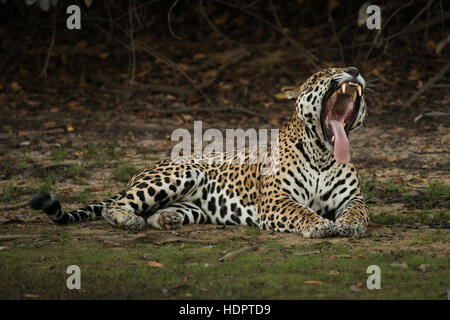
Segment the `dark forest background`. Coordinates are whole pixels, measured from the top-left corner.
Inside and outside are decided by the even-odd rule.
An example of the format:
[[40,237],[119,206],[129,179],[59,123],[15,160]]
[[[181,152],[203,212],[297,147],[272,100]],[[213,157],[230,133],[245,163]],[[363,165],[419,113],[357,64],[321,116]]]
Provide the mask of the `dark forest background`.
[[[194,1],[96,1],[58,1],[56,7],[49,6],[48,11],[41,11],[38,0],[34,6],[27,6],[24,1],[9,1],[1,5],[0,52],[0,99],[2,107],[15,112],[42,110],[79,104],[89,112],[99,110],[141,112],[143,117],[171,117],[205,111],[218,117],[255,116],[267,121],[270,117],[267,105],[285,103],[280,93],[283,87],[296,85],[323,66],[357,66],[378,95],[370,95],[371,109],[375,114],[396,113],[395,119],[410,120],[424,111],[444,111],[448,103],[431,106],[428,100],[440,101],[449,89],[445,72],[449,67],[449,4],[445,1],[379,1],[375,3],[381,7],[382,30],[367,30],[362,13],[366,1],[273,1],[269,0],[237,1],[214,0]],[[82,9],[82,30],[67,30],[66,25],[66,7],[77,3]],[[439,78],[429,85],[428,80],[437,74]],[[2,118],[4,124],[12,120]]]

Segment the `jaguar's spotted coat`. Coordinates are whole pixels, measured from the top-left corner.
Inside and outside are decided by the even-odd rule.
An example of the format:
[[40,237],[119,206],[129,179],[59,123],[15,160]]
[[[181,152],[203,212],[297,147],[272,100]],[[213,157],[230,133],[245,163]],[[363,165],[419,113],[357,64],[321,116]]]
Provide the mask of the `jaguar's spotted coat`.
[[296,107],[292,117],[280,130],[279,141],[279,168],[272,163],[273,174],[261,175],[262,162],[250,163],[246,154],[246,163],[207,163],[177,164],[170,160],[162,161],[143,171],[132,178],[125,190],[111,199],[71,212],[65,212],[58,201],[50,195],[42,193],[34,196],[30,202],[31,208],[44,210],[55,223],[64,224],[87,220],[102,216],[110,223],[119,227],[137,230],[150,226],[161,229],[177,228],[188,223],[236,224],[255,225],[265,230],[301,233],[304,237],[350,236],[364,233],[368,224],[368,213],[354,166],[350,163],[347,136],[349,131],[360,127],[365,117],[366,109],[363,93],[366,83],[356,68],[322,70],[313,75],[298,89],[288,92],[288,97],[296,97]]

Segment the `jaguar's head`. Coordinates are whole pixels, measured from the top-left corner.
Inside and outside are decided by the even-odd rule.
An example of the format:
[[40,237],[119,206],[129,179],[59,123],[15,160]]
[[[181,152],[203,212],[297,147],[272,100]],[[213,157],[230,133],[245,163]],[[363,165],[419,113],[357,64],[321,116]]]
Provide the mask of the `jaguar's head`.
[[330,152],[334,152],[334,156],[337,162],[341,164],[346,163],[350,160],[350,151],[348,138],[350,131],[357,129],[361,126],[366,114],[366,104],[364,98],[364,92],[366,88],[366,82],[359,72],[357,68],[351,67],[349,68],[331,68],[316,73],[306,80],[300,88],[285,93],[290,98],[297,98],[296,108],[296,112],[301,121],[311,130],[326,147]]

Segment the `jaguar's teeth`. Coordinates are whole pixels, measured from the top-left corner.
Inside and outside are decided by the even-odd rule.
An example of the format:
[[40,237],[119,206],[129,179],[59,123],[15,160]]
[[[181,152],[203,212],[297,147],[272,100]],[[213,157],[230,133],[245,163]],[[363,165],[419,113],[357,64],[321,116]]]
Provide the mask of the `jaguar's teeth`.
[[335,136],[332,136],[331,140],[334,144],[335,140]]
[[345,81],[341,86],[342,92],[345,93],[347,84]]
[[353,91],[353,100],[356,100],[357,95],[356,91]]
[[359,96],[362,96],[362,89],[361,85],[358,84],[357,89]]

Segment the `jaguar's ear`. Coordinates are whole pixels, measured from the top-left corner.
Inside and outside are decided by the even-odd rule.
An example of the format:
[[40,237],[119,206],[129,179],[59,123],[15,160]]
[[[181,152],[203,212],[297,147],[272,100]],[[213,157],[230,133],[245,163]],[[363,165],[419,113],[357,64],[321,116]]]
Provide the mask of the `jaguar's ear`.
[[300,92],[299,88],[289,87],[283,87],[282,90],[285,94],[288,99],[295,99],[299,96],[301,91]]

